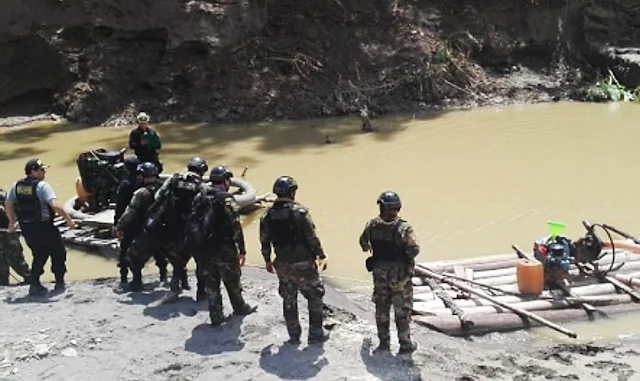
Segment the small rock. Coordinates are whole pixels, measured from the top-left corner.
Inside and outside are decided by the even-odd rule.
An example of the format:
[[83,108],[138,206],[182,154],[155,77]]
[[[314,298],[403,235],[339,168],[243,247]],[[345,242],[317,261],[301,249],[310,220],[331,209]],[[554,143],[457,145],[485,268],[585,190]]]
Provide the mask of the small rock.
[[70,340],[70,344],[74,346],[78,345],[77,344],[77,340],[73,339],[74,340]]
[[19,372],[18,368],[14,368],[11,370],[11,374],[17,374]]
[[76,349],[69,347],[65,348],[61,351],[61,353],[62,355],[66,357],[77,357],[78,355]]
[[46,344],[39,344],[37,345],[36,345],[34,350],[34,354],[39,357],[46,357],[49,353],[49,346]]

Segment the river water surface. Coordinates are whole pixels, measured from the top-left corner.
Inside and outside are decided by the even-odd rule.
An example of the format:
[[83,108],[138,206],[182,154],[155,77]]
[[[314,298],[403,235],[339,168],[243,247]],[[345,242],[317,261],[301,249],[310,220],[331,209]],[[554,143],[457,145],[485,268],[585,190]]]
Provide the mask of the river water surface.
[[[167,172],[181,171],[190,157],[200,155],[208,159],[210,167],[219,163],[226,164],[238,174],[248,165],[247,179],[262,193],[270,191],[274,179],[280,175],[292,175],[299,183],[298,200],[308,206],[329,259],[328,276],[344,285],[369,284],[369,278],[357,240],[366,220],[377,213],[376,197],[384,190],[397,190],[403,201],[402,216],[413,225],[422,247],[418,262],[510,252],[511,243],[529,250],[534,239],[546,234],[546,220],[557,220],[568,224],[567,234],[573,238],[583,234],[581,219],[609,223],[627,231],[640,233],[640,200],[638,193],[640,178],[636,173],[640,157],[640,107],[633,104],[613,104],[557,103],[388,117],[376,120],[379,132],[363,134],[357,119],[341,118],[263,123],[249,125],[171,124],[156,125],[164,144],[161,154]],[[126,146],[130,127],[113,128],[58,124],[5,132],[0,135],[0,185],[6,189],[22,174],[25,161],[34,156],[51,165],[47,178],[63,201],[74,195],[73,182],[78,173],[75,161],[79,153],[96,148],[118,149]],[[117,275],[115,261],[70,250],[68,279],[82,279]],[[261,265],[258,238],[259,211],[244,218],[249,264]]]

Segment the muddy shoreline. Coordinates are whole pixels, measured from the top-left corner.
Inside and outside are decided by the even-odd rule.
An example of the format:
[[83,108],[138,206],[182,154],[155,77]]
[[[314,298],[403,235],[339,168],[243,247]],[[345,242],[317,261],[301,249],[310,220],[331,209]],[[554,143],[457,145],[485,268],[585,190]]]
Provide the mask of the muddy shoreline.
[[[0,377],[4,380],[66,380],[82,378],[101,380],[199,380],[224,378],[231,381],[255,379],[328,380],[594,380],[631,380],[638,371],[640,350],[637,346],[619,341],[602,344],[559,345],[534,348],[522,339],[512,341],[506,336],[465,340],[445,336],[414,325],[414,338],[420,342],[420,349],[411,356],[397,356],[397,342],[393,342],[391,354],[372,354],[377,342],[369,291],[343,292],[327,286],[325,322],[333,337],[322,346],[307,344],[305,339],[298,348],[285,343],[286,332],[281,316],[281,302],[278,295],[275,277],[258,268],[246,267],[243,276],[246,299],[259,304],[259,312],[242,319],[233,317],[221,328],[209,328],[206,305],[193,301],[194,291],[186,291],[178,302],[159,306],[153,304],[168,291],[156,283],[157,275],[146,276],[147,290],[137,294],[115,292],[116,279],[103,279],[71,283],[66,292],[44,298],[27,297],[27,286],[0,288],[2,304],[0,343]],[[305,331],[308,324],[305,313],[301,313],[301,322]],[[300,311],[307,311],[304,299],[300,297]],[[225,296],[225,311],[231,312]]]

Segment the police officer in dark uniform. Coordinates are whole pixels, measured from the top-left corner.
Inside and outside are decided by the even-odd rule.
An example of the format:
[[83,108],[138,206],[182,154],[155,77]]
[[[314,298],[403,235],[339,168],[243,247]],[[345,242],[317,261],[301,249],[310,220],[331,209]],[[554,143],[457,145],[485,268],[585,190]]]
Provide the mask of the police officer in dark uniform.
[[15,232],[15,222],[18,221],[24,238],[31,250],[33,256],[31,284],[29,294],[38,294],[48,291],[40,282],[40,277],[43,273],[45,265],[50,255],[52,263],[51,269],[55,277],[55,290],[64,290],[65,286],[64,278],[66,271],[66,250],[60,233],[57,227],[53,225],[53,220],[56,213],[64,217],[70,229],[75,228],[75,223],[59,204],[54,191],[50,184],[44,180],[47,166],[38,159],[30,159],[25,166],[26,177],[14,183],[9,192],[5,205],[9,221],[8,232]]
[[[142,178],[136,169],[140,163],[136,156],[130,156],[125,159],[124,164],[128,174],[126,178],[122,180],[118,187],[114,219],[114,230],[117,225],[119,220],[132,198],[134,193],[142,184]],[[121,284],[125,284],[129,281],[127,279],[128,273],[128,263],[126,260],[126,254],[135,234],[124,232],[124,236],[120,244],[120,253],[118,265],[120,270]],[[166,266],[164,276],[166,281]]]
[[[260,234],[261,250],[265,263],[266,270],[271,273],[275,270],[279,280],[279,293],[283,300],[283,313],[291,343],[300,343],[301,328],[298,314],[298,291],[302,294],[308,301],[309,324],[308,343],[325,342],[330,336],[323,328],[323,298],[325,291],[318,269],[325,270],[327,259],[315,230],[315,225],[307,209],[294,200],[299,184],[290,176],[281,176],[274,182],[273,191],[278,197],[270,208],[265,211],[260,220]],[[272,244],[277,258],[272,263],[271,258]]]
[[364,252],[371,252],[372,256],[367,259],[366,264],[367,269],[373,272],[374,289],[372,298],[375,305],[375,315],[380,343],[378,350],[390,350],[390,310],[393,305],[400,348],[399,353],[411,353],[417,348],[417,344],[411,340],[410,328],[411,316],[413,305],[413,288],[411,280],[414,264],[414,259],[419,253],[420,249],[412,227],[404,220],[398,216],[402,203],[397,193],[392,191],[385,191],[377,198],[380,214],[366,223],[364,230],[359,239],[360,246]]
[[[220,286],[223,281],[235,315],[249,315],[257,310],[257,306],[251,305],[246,302],[242,294],[241,275],[241,267],[245,264],[246,252],[244,237],[238,211],[238,207],[234,197],[228,192],[233,174],[226,166],[218,165],[213,168],[210,173],[211,185],[204,187],[202,192],[196,196],[193,205],[194,214],[190,217],[199,217],[198,210],[204,210],[203,221],[209,221],[213,226],[202,226],[207,231],[200,231],[200,235],[207,236],[203,243],[204,249],[198,250],[199,261],[203,269],[202,273],[206,280],[206,293],[209,303],[209,312],[212,325],[216,326],[221,324],[225,319]],[[213,207],[207,209],[200,209],[205,202]]]
[[[156,193],[154,201],[160,205],[167,205],[158,209],[160,215],[154,215],[153,218],[159,219],[164,222],[163,233],[159,238],[163,245],[164,250],[172,264],[174,271],[171,283],[171,290],[175,293],[180,293],[180,286],[184,289],[190,290],[187,273],[186,266],[192,255],[186,251],[185,232],[185,224],[192,211],[193,200],[200,191],[204,183],[203,176],[208,170],[208,165],[205,159],[198,157],[192,157],[187,164],[187,171],[173,175]],[[204,278],[198,266],[196,270],[197,282],[197,299],[202,301],[206,298]]]

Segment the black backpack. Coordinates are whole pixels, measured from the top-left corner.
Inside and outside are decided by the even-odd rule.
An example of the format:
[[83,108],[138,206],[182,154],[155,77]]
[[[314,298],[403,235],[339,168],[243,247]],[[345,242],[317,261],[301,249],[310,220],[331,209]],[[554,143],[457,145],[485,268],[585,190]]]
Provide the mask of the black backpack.
[[218,220],[218,215],[224,207],[225,198],[222,193],[214,191],[201,191],[199,195],[195,198],[193,203],[192,212],[186,222],[185,228],[186,232],[186,244],[188,249],[193,253],[194,257],[201,257],[206,256],[207,251],[213,244],[216,240],[219,228],[216,223]]

